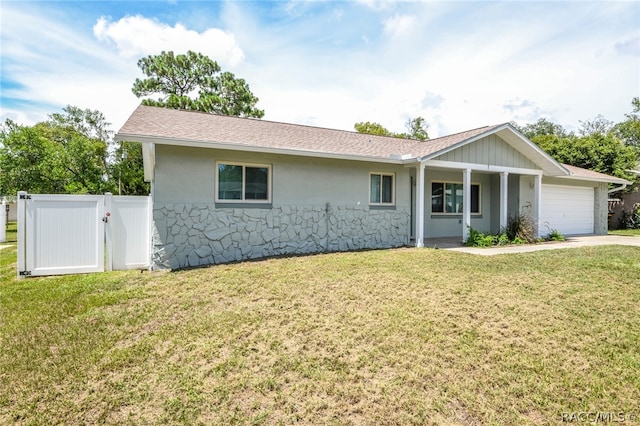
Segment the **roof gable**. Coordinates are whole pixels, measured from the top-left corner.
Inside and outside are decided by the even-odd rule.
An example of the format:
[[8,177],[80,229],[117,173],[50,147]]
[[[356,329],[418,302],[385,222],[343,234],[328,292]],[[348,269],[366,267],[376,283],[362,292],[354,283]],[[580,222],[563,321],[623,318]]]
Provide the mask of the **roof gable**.
[[503,167],[509,167],[527,169],[538,169],[535,163],[495,134],[491,134],[473,142],[446,152],[434,158],[435,160],[457,162],[461,162],[482,165],[493,165]]

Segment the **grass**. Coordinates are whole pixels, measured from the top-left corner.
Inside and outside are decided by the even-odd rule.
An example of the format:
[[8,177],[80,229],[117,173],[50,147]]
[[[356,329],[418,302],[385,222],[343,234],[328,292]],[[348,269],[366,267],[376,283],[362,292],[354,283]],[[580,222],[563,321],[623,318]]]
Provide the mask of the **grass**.
[[640,248],[607,246],[487,257],[427,249],[405,249],[334,254],[268,260],[167,273],[126,272],[15,280],[15,247],[0,250],[0,424],[332,424],[557,424],[563,413],[582,411],[639,411],[640,394]]
[[4,243],[0,243],[0,244],[4,244],[17,243],[17,222],[8,222],[7,225],[5,237],[6,237],[6,241]]
[[619,230],[611,230],[610,229],[609,234],[617,235],[632,236],[640,236],[640,229],[621,229]]

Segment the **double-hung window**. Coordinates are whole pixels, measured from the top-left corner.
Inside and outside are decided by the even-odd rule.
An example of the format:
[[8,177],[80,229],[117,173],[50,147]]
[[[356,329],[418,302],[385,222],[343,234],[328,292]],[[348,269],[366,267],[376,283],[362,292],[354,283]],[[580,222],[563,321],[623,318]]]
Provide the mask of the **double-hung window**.
[[370,173],[370,199],[369,201],[370,205],[395,205],[394,177],[394,174],[390,173]]
[[[459,214],[463,213],[463,196],[464,192],[462,183],[444,182],[432,182],[431,193],[432,207],[431,209],[432,213],[447,214]],[[472,214],[481,214],[480,191],[480,184],[471,184],[471,192],[470,209]]]
[[241,163],[221,162],[216,162],[216,202],[223,202],[269,203],[271,200],[271,165]]

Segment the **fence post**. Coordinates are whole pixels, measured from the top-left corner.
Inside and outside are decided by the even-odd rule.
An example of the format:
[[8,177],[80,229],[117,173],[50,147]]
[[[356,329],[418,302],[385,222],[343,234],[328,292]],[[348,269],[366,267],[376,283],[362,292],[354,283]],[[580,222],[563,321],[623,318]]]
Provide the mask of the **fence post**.
[[19,190],[17,200],[17,278],[21,279],[25,277],[19,273],[25,271],[26,271],[26,256],[25,258],[26,250],[26,210],[27,192]]
[[113,194],[108,192],[104,194],[105,216],[105,238],[106,260],[107,264],[106,267],[106,271],[113,271],[113,230],[112,221],[115,220],[112,212],[113,200]]
[[5,207],[6,207],[6,197],[3,197],[1,206],[0,207],[0,243],[5,242],[6,242],[6,231],[8,219],[8,213]]

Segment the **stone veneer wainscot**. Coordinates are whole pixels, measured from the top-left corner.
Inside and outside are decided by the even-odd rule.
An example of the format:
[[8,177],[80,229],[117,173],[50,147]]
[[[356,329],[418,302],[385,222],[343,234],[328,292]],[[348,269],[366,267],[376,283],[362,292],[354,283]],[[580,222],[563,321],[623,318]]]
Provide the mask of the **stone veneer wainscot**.
[[152,269],[173,269],[210,264],[217,264],[272,256],[366,249],[386,248],[403,246],[409,242],[410,213],[408,208],[376,209],[357,206],[284,206],[269,208],[216,208],[214,204],[156,204],[153,213],[154,219],[152,261]]

